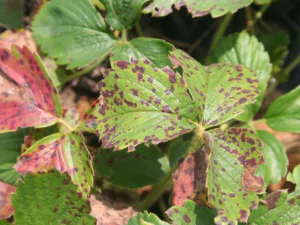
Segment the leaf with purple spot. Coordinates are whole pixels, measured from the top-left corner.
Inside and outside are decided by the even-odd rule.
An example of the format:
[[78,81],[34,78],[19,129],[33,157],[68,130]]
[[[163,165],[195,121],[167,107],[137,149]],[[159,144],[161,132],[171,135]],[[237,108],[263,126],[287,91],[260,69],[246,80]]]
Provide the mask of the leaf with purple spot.
[[36,175],[30,174],[25,177],[23,182],[19,182],[17,188],[16,193],[12,197],[12,202],[15,210],[14,221],[17,224],[37,224],[42,225],[55,224],[90,225],[95,224],[96,219],[89,215],[90,211],[89,202],[83,198],[81,193],[77,193],[77,189],[76,185],[72,183],[71,178],[66,174],[61,174],[57,171],[50,171],[49,173],[37,174]]
[[155,144],[167,141],[185,133],[192,131],[197,127],[198,113],[195,109],[194,103],[188,94],[187,89],[187,84],[181,76],[168,67],[161,69],[153,69],[147,59],[143,60],[132,60],[132,62],[122,61],[116,62],[113,70],[107,70],[105,73],[105,79],[98,84],[103,97],[103,104],[98,105],[98,110],[94,110],[94,116],[96,116],[98,125],[97,130],[104,148],[123,149],[127,147],[131,150],[140,143],[144,143],[149,141]]
[[156,214],[150,213],[146,212],[141,213],[140,211],[135,217],[130,218],[130,219],[127,224],[128,225],[168,225],[170,224],[159,219],[160,218],[155,215]]
[[208,0],[210,1],[202,0],[167,0],[169,1],[163,0],[153,0],[152,3],[144,8],[144,13],[152,13],[153,16],[160,17],[165,16],[173,12],[173,5],[178,11],[181,7],[186,6],[189,13],[191,13],[193,17],[200,17],[209,14],[213,17],[219,17],[224,15],[228,13],[234,13],[240,8],[247,6],[254,1],[252,0],[233,0],[229,1],[219,0]]
[[207,176],[208,202],[218,209],[218,216],[214,219],[217,225],[233,224],[235,225],[239,222],[247,222],[251,209],[257,208],[259,197],[256,195],[264,192],[264,183],[262,178],[255,176],[256,169],[260,164],[264,163],[263,155],[258,150],[262,145],[261,141],[255,136],[253,131],[245,128],[231,128],[223,132],[217,129],[209,133],[207,131],[205,138],[207,147],[210,152],[210,163]]
[[54,168],[63,173],[67,172],[71,177],[73,182],[78,186],[77,190],[82,193],[85,198],[89,195],[90,189],[93,184],[93,172],[90,155],[84,143],[83,137],[79,134],[75,132],[65,134],[61,133],[55,133],[40,140],[35,143],[25,152],[21,156],[18,163],[14,167],[18,172],[22,174],[43,172]]

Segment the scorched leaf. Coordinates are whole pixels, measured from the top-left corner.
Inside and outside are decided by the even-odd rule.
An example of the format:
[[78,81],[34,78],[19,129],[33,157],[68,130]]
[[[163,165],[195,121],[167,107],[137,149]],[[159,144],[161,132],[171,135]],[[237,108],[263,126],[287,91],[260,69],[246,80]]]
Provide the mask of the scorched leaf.
[[14,186],[1,182],[0,183],[0,221],[9,217],[13,214],[14,210],[12,206],[11,197],[12,193],[15,192],[16,188]]

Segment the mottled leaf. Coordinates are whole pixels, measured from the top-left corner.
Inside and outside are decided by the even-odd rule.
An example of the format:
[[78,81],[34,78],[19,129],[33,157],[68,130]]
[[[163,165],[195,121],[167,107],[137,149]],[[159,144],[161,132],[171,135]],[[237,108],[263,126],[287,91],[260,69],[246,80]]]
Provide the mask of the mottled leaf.
[[150,38],[146,38],[142,37],[140,38],[136,38],[127,43],[119,44],[112,52],[112,56],[110,57],[110,61],[113,67],[115,61],[121,60],[130,61],[132,57],[136,59],[143,58],[147,58],[152,64],[152,66],[159,68],[163,68],[166,66],[172,66],[169,57],[169,53],[172,49],[172,45],[160,39]]
[[296,186],[295,190],[291,193],[289,194],[289,198],[294,198],[292,197],[300,196],[300,165],[296,166],[293,170],[293,173],[291,173],[289,172],[287,176],[287,181],[288,181],[292,182],[296,184]]
[[168,225],[170,224],[163,221],[160,220],[155,214],[151,213],[149,215],[149,213],[145,211],[144,213],[138,213],[137,216],[133,217],[128,221],[127,225]]
[[23,25],[24,8],[24,4],[23,0],[0,0],[0,24],[2,24],[6,25],[10,27],[17,28],[21,28]]
[[230,128],[223,132],[219,130],[214,130],[210,133],[206,133],[206,138],[207,147],[210,151],[210,163],[207,176],[208,200],[212,205],[218,209],[218,215],[215,219],[216,224],[220,225],[231,224],[235,225],[239,222],[247,222],[250,213],[250,209],[256,208],[258,204],[258,198],[257,193],[264,193],[264,183],[262,178],[254,175],[255,172],[258,166],[264,162],[263,156],[258,149],[262,144],[259,139],[255,136],[253,131],[245,128]]
[[[64,120],[68,125],[69,126],[73,129],[75,129],[78,124],[79,124],[80,120],[78,111],[74,108],[69,108],[71,109],[63,109],[63,111],[62,116]],[[61,130],[65,130],[63,131],[68,132],[68,128],[64,127],[66,126],[61,126]]]
[[190,92],[193,98],[197,103],[197,111],[203,112],[200,117],[205,128],[216,126],[223,123],[232,118],[242,113],[245,106],[254,102],[259,93],[256,89],[258,84],[258,81],[253,71],[240,65],[231,66],[222,63],[218,64],[213,64],[205,69],[201,64],[179,49],[171,53],[170,58],[175,67],[180,66],[184,69],[183,76],[187,83],[188,83]]
[[16,189],[14,186],[1,182],[0,183],[0,220],[6,219],[7,218],[11,216],[14,212],[14,210],[12,206],[11,197],[12,193],[14,193]]
[[265,115],[265,118],[267,123],[269,127],[277,131],[288,132],[300,132],[300,113],[299,109],[300,103],[300,86],[298,86],[298,87],[284,95],[275,100],[269,107]]
[[99,109],[100,105],[104,104],[103,103],[103,98],[101,95],[98,100],[95,101],[84,115],[83,118],[84,120],[77,126],[76,130],[79,131],[83,132],[96,133],[97,123],[97,117],[95,116],[97,113]]
[[260,150],[264,157],[265,162],[266,163],[258,167],[256,174],[263,177],[264,181],[267,186],[271,183],[278,183],[281,179],[281,178],[285,176],[287,172],[288,161],[283,144],[272,134],[266,131],[260,130],[256,131],[258,138],[262,141],[263,145],[263,146]]
[[175,206],[171,208],[167,211],[168,216],[172,219],[174,225],[183,225],[187,224],[200,225],[215,225],[214,221],[214,217],[217,215],[217,211],[204,206],[200,206],[196,205],[194,201],[186,200],[184,206]]
[[229,1],[219,0],[211,0],[207,1],[205,0],[167,0],[169,1],[163,0],[153,0],[151,4],[142,10],[146,13],[152,13],[153,16],[159,17],[164,16],[169,14],[173,11],[172,7],[174,6],[178,11],[183,5],[187,7],[189,13],[191,13],[193,17],[200,17],[209,14],[213,17],[217,17],[222,16],[228,13],[235,13],[238,9],[246,6],[253,2],[253,0],[233,0]]
[[133,27],[139,20],[140,19],[141,9],[144,3],[150,0],[101,0],[101,1],[104,5],[107,11],[106,20],[109,25],[113,28],[117,30],[129,29]]
[[259,83],[257,89],[261,92],[255,103],[250,105],[246,106],[244,110],[245,112],[236,118],[243,121],[248,121],[257,113],[261,106],[265,90],[266,90],[271,74],[272,65],[270,63],[270,58],[268,52],[266,52],[263,45],[259,42],[255,36],[251,36],[245,32],[240,32],[220,39],[216,46],[213,50],[211,55],[213,62],[220,62],[229,63],[233,65],[242,65],[253,70],[257,76]]
[[35,18],[32,25],[33,32],[33,36],[38,44],[41,45],[42,51],[57,59],[57,64],[68,64],[68,68],[82,67],[96,59],[104,59],[115,46],[117,42],[110,33],[102,17],[88,0],[75,0],[69,1],[53,0],[46,3],[41,9]]
[[296,196],[291,199],[287,199],[288,194],[286,190],[282,190],[280,191],[274,192],[268,195],[266,199],[267,205],[260,204],[257,210],[252,211],[248,222],[251,225],[296,225],[300,223],[300,195]]
[[89,215],[90,209],[88,202],[84,199],[81,198],[81,193],[76,193],[76,186],[71,182],[71,178],[65,174],[61,175],[58,171],[52,171],[47,174],[40,174],[34,175],[32,174],[25,176],[24,181],[19,183],[17,189],[16,194],[12,196],[13,206],[15,210],[14,219],[16,224],[29,225],[33,224],[46,225],[50,224],[57,225],[61,224],[84,225],[90,225],[95,224],[95,219]]
[[0,86],[1,90],[0,97],[0,113],[1,117],[0,122],[0,132],[16,131],[20,127],[29,127],[33,126],[38,127],[43,127],[51,125],[57,121],[57,117],[61,115],[61,108],[56,89],[52,85],[51,81],[44,68],[38,55],[31,53],[27,47],[21,48],[17,46],[14,46],[11,51],[4,49],[0,49]]
[[155,144],[172,139],[179,135],[189,132],[197,127],[197,113],[194,109],[194,104],[187,92],[187,85],[181,76],[175,73],[168,67],[161,69],[154,69],[150,66],[150,62],[147,59],[138,61],[133,60],[131,63],[126,61],[119,61],[115,63],[114,70],[107,70],[105,74],[105,79],[98,84],[103,96],[103,102],[96,114],[98,126],[97,130],[104,148],[122,149],[127,147],[131,150],[140,143],[144,143],[150,141]]
[[73,182],[78,186],[77,190],[82,193],[84,197],[87,197],[93,184],[93,172],[90,155],[84,144],[84,141],[81,135],[75,132],[65,134],[58,133],[48,136],[38,141],[29,148],[20,158],[19,162],[14,166],[18,172],[22,174],[42,172],[54,168],[58,170],[62,173],[67,172],[71,177]]
[[107,181],[115,185],[127,188],[137,188],[152,184],[156,184],[160,182],[170,170],[168,161],[166,156],[161,153],[160,149],[153,145],[148,146],[144,145],[139,145],[134,152],[127,152],[127,150],[116,151],[112,151],[112,149],[101,149],[97,155],[95,159],[95,169],[101,176],[108,177]]

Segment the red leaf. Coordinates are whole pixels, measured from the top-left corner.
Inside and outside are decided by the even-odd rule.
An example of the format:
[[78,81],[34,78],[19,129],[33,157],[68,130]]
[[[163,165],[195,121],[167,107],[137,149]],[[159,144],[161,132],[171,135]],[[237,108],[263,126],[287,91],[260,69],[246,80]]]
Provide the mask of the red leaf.
[[14,210],[12,206],[11,198],[11,194],[15,192],[16,190],[17,189],[13,186],[2,182],[0,182],[0,221],[9,217],[13,214]]
[[47,126],[55,123],[61,114],[60,105],[56,90],[53,86],[52,83],[45,70],[38,55],[31,53],[29,49],[26,47],[21,48],[17,46],[13,46],[11,51],[4,49],[0,49],[0,113],[1,117],[0,122],[0,132],[16,131],[18,127]]

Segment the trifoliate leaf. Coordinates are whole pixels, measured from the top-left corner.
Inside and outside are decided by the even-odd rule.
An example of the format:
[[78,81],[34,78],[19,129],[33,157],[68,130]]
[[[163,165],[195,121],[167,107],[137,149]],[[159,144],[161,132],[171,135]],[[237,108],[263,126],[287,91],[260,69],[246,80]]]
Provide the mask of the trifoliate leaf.
[[57,171],[52,171],[47,174],[40,174],[34,175],[32,174],[25,176],[24,181],[19,183],[17,189],[16,194],[12,196],[13,206],[15,210],[14,219],[16,224],[29,225],[33,224],[46,225],[50,224],[57,225],[63,224],[82,225],[91,225],[95,224],[95,219],[89,215],[90,209],[88,202],[84,199],[81,198],[81,193],[76,193],[76,187],[72,182],[70,177],[65,174],[61,174]]
[[81,135],[75,132],[65,134],[58,133],[48,136],[38,141],[27,150],[20,158],[19,162],[14,166],[18,172],[22,174],[42,172],[54,168],[63,173],[66,172],[71,176],[73,182],[78,186],[77,190],[82,193],[84,197],[87,197],[93,184],[93,172],[89,153],[84,144],[84,141]]
[[2,24],[6,25],[10,27],[16,28],[20,28],[23,26],[24,22],[23,23],[24,11],[24,4],[23,0],[0,0],[0,24]]
[[187,7],[189,13],[191,13],[193,17],[200,17],[209,14],[213,17],[217,17],[222,16],[228,13],[234,13],[240,8],[247,6],[254,1],[252,0],[233,0],[229,1],[217,0],[204,1],[192,0],[167,0],[169,1],[161,0],[153,0],[151,4],[142,10],[146,13],[152,13],[153,16],[160,17],[170,14],[173,10],[173,6],[178,10],[183,6]]
[[19,127],[23,128],[32,126],[37,127],[43,127],[51,125],[57,122],[57,117],[61,116],[61,108],[56,89],[53,87],[52,83],[45,70],[38,55],[31,53],[27,47],[21,48],[17,46],[14,46],[11,51],[4,49],[0,49],[0,87],[2,91],[0,94],[0,113],[1,117],[0,122],[0,132],[16,131]]
[[271,183],[278,183],[281,179],[281,178],[285,176],[287,172],[288,160],[283,144],[272,134],[266,131],[260,130],[256,131],[258,138],[262,141],[263,145],[260,149],[260,151],[263,155],[264,156],[265,164],[262,164],[257,170],[256,174],[263,177],[264,181],[267,186]]
[[215,225],[214,221],[214,217],[217,215],[217,211],[204,206],[199,206],[195,204],[195,202],[189,200],[185,200],[184,206],[175,206],[171,208],[167,211],[168,216],[172,219],[174,225],[183,225],[187,224],[200,225]]
[[246,106],[244,110],[245,112],[237,117],[240,120],[244,121],[248,121],[257,113],[261,106],[265,90],[266,90],[271,74],[272,65],[270,63],[270,58],[268,52],[266,52],[263,45],[259,42],[255,36],[251,36],[245,32],[241,32],[227,37],[221,38],[212,52],[212,62],[220,62],[229,63],[233,65],[243,65],[253,70],[259,80],[259,84],[257,88],[260,92],[260,94],[255,103],[250,105]]
[[243,112],[243,108],[247,105],[254,102],[259,93],[256,89],[258,84],[258,81],[253,71],[242,66],[241,65],[231,66],[221,63],[222,64],[214,64],[206,68],[207,70],[199,63],[181,50],[177,50],[172,52],[171,53],[170,58],[175,67],[180,65],[183,69],[183,77],[186,81],[193,99],[197,102],[197,111],[202,112],[200,118],[205,128],[216,126],[225,122]]
[[268,205],[259,205],[258,209],[252,211],[249,219],[248,224],[253,225],[271,225],[269,224],[276,225],[295,225],[300,223],[300,195],[293,197],[295,198],[288,199],[288,193],[284,189],[280,191],[274,192],[268,195],[266,199]]
[[208,202],[218,209],[218,215],[215,219],[216,224],[222,225],[228,224],[232,224],[236,225],[239,222],[247,222],[251,209],[257,208],[259,197],[258,199],[257,193],[264,193],[264,183],[262,178],[254,175],[257,168],[260,164],[264,163],[263,155],[258,150],[262,145],[259,139],[255,136],[253,131],[245,128],[231,128],[223,132],[218,129],[206,134],[205,140],[206,138],[207,147],[210,151],[210,164],[208,169],[207,180],[206,184],[208,189]]
[[12,193],[14,193],[16,189],[15,187],[9,184],[4,183],[0,181],[0,221],[9,217],[13,214],[14,210],[12,206],[11,197]]
[[166,141],[193,130],[197,127],[196,121],[198,112],[195,111],[194,103],[190,98],[187,92],[187,85],[181,76],[175,73],[168,67],[161,69],[153,69],[147,59],[129,62],[125,61],[119,61],[115,63],[114,70],[107,70],[105,74],[105,79],[98,84],[103,96],[103,102],[97,111],[95,109],[98,125],[97,130],[104,148],[122,149],[127,147],[131,150],[140,143],[144,143],[150,141],[155,144]]
[[300,101],[300,86],[298,86],[298,87],[284,95],[275,100],[269,107],[265,115],[265,118],[267,123],[269,127],[277,131],[288,132],[300,132],[300,113],[299,109]]
[[88,0],[75,0],[69,1],[53,0],[46,3],[40,10],[32,24],[33,36],[38,44],[41,45],[42,51],[57,59],[57,64],[68,64],[68,68],[82,67],[96,59],[104,59],[115,46],[117,41],[115,39],[110,33],[102,17]]
[[147,58],[151,62],[153,67],[162,68],[166,66],[172,66],[169,57],[169,53],[172,49],[172,45],[160,39],[150,38],[135,38],[129,42],[120,44],[114,49],[110,58],[110,61],[113,67],[115,61],[122,60],[129,61],[133,58],[136,59],[143,58]]
[[292,182],[296,184],[296,188],[295,189],[292,193],[289,194],[289,198],[294,198],[292,197],[300,196],[300,165],[296,166],[293,170],[293,173],[288,173],[287,177],[287,181],[288,181]]
[[145,211],[144,213],[138,213],[137,216],[133,217],[128,221],[127,225],[168,225],[170,224],[163,221],[160,220],[155,214],[151,213],[149,215],[149,213]]
[[133,27],[139,20],[140,19],[141,9],[144,3],[150,0],[101,0],[105,7],[107,12],[106,19],[107,23],[113,28],[117,30],[129,29]]
[[107,181],[115,185],[127,188],[137,188],[152,184],[156,184],[160,182],[170,170],[169,163],[166,157],[161,153],[160,149],[153,145],[148,146],[144,145],[139,145],[134,152],[127,152],[127,150],[115,151],[110,150],[112,149],[101,149],[97,155],[95,159],[95,169],[101,176],[108,177]]

